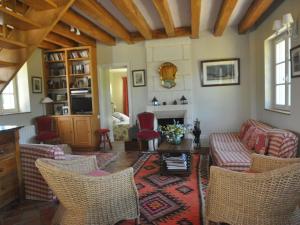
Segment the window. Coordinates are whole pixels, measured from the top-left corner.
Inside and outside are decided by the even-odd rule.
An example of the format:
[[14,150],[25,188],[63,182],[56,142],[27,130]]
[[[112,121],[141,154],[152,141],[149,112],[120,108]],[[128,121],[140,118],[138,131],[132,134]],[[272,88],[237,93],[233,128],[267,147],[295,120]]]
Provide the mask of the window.
[[290,56],[289,52],[291,44],[290,37],[286,34],[278,36],[274,39],[273,44],[274,49],[273,50],[274,54],[273,55],[273,64],[272,69],[274,76],[272,80],[273,85],[273,108],[283,110],[289,111],[291,104],[291,85],[290,62]]
[[16,78],[14,78],[14,79],[10,81],[1,94],[0,103],[0,112],[3,114],[10,113],[14,113],[18,112],[18,101],[16,83]]

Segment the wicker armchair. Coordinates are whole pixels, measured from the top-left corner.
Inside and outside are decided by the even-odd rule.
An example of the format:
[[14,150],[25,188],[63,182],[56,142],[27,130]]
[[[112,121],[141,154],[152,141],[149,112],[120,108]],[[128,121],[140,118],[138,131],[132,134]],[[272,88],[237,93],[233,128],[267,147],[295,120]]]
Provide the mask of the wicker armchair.
[[93,225],[97,224],[106,225],[111,225],[116,223],[121,220],[128,219],[136,219],[136,222],[139,223],[139,211],[138,194],[133,177],[133,169],[129,168],[113,174],[99,177],[88,176],[85,174],[98,169],[95,156],[66,161],[60,161],[48,159],[37,159],[36,165],[44,178],[60,201],[60,205],[51,224],[68,225]]
[[206,223],[207,225],[211,222],[221,222],[233,225],[300,225],[300,212],[299,208],[300,198],[300,158],[285,159],[253,154],[252,161],[250,169],[251,173],[236,172],[213,166],[210,169],[210,177],[208,189],[208,194],[206,204]]

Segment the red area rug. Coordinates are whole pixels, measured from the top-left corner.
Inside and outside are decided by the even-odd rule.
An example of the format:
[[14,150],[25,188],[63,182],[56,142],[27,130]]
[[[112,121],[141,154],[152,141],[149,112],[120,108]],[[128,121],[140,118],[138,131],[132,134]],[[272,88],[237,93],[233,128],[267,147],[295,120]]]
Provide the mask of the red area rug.
[[[201,186],[206,184],[207,182],[206,178],[202,178],[200,173],[201,169],[200,156],[199,154],[193,154],[192,173],[189,177],[171,176],[161,176],[159,172],[159,158],[158,154],[145,154],[134,164],[135,174],[135,180],[140,196],[140,217],[142,225],[199,225],[203,224],[202,207],[202,203],[201,192],[207,188]],[[131,225],[135,223],[132,221],[124,221],[118,224],[121,225]]]

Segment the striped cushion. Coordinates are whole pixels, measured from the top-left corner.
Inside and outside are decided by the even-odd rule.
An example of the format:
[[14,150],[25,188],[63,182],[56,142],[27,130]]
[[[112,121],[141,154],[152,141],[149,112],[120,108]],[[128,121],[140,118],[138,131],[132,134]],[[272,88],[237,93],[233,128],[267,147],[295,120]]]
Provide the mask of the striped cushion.
[[250,156],[252,152],[245,147],[242,143],[239,138],[239,133],[214,133],[210,135],[210,139],[211,155],[215,164],[222,167],[237,171],[243,171],[249,168],[250,164]]
[[285,130],[277,129],[272,129],[272,130],[268,132],[269,138],[269,140],[268,155],[285,158],[289,158],[297,156],[296,155],[298,144],[298,137],[294,134],[291,132]]
[[45,200],[49,201],[55,198],[52,191],[48,186],[39,172],[35,165],[35,161],[39,158],[47,158],[60,160],[64,160],[65,156],[63,151],[60,146],[53,145],[35,144],[25,144],[21,145],[20,144],[21,160],[22,172],[24,184],[25,192],[26,199],[37,200]]

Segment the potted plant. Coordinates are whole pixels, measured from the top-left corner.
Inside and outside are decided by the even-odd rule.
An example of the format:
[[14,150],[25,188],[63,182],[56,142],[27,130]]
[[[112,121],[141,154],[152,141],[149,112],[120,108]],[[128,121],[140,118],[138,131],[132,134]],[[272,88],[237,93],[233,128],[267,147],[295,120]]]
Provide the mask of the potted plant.
[[186,127],[182,124],[176,123],[174,120],[174,124],[164,125],[166,126],[160,126],[159,129],[162,134],[166,137],[166,139],[169,143],[177,145],[181,143],[183,137],[186,131]]

